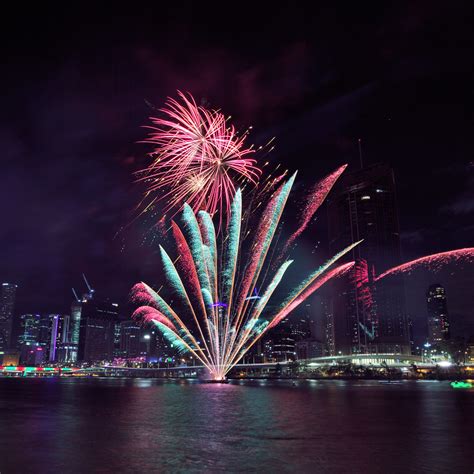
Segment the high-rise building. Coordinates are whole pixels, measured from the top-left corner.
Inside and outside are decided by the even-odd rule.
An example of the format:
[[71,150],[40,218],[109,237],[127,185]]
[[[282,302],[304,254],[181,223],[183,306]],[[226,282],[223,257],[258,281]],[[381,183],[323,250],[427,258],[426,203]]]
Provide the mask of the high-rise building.
[[42,314],[40,317],[39,322],[38,335],[37,342],[43,346],[46,354],[48,354],[49,359],[49,352],[51,340],[51,335],[52,323],[50,314]]
[[449,339],[450,337],[450,332],[448,316],[447,301],[445,288],[439,284],[430,285],[426,293],[428,316],[428,340],[433,345],[441,343]]
[[36,365],[42,363],[45,358],[45,349],[44,344],[41,343],[42,327],[41,328],[42,318],[40,314],[25,314],[20,316],[20,333],[18,343],[20,350],[20,361],[25,364],[32,365]]
[[66,348],[68,340],[68,332],[70,319],[69,315],[53,314],[48,315],[50,328],[48,342],[49,340],[48,354],[50,362],[65,362],[66,360],[65,353],[67,352]]
[[21,353],[21,359],[23,363],[39,364],[45,362],[66,362],[67,360],[63,355],[65,343],[67,342],[69,319],[69,315],[51,314],[25,314],[20,317],[20,333],[18,337],[18,347]]
[[115,323],[114,330],[114,358],[117,357],[124,357],[125,355],[122,349],[122,327],[121,322],[118,318]]
[[[157,332],[153,326],[141,327],[133,319],[119,322],[120,330],[120,357],[131,359],[141,357],[147,362],[154,362],[158,361],[159,357],[168,356],[169,349],[173,349],[170,343],[163,345],[162,335]],[[166,354],[162,354],[164,349]],[[170,351],[174,353],[176,351]]]
[[376,290],[372,284],[374,274],[378,274],[400,263],[400,241],[395,182],[393,171],[388,165],[377,164],[348,174],[342,177],[328,199],[329,246],[332,254],[357,241],[364,239],[344,260],[358,260],[359,267],[364,269],[366,273],[365,292],[369,287],[372,292],[372,303],[368,306],[366,298],[354,277],[337,280],[333,283],[330,309],[333,338],[333,350],[335,354],[366,353],[372,352],[383,353],[410,353],[410,348],[406,316],[403,280],[401,276],[390,277],[377,283]]
[[333,321],[332,313],[330,310],[330,300],[327,293],[327,287],[312,296],[311,301],[311,308],[312,312],[310,320],[311,324],[311,339],[322,343],[323,351],[322,356],[334,355],[335,351],[334,344]]
[[[63,345],[61,358],[65,359],[62,361],[73,363],[77,362],[78,358],[78,353],[80,330],[82,307],[83,301],[74,300],[71,305],[71,313],[69,321],[69,325],[67,338],[65,344]],[[85,298],[83,302],[87,301]]]
[[17,285],[9,283],[2,283],[0,297],[0,350],[2,352],[11,348],[12,340],[13,317]]
[[27,346],[36,344],[40,338],[40,330],[41,314],[25,314],[20,316],[20,324],[21,332],[19,338],[19,346]]
[[119,318],[118,309],[118,304],[97,300],[95,297],[92,299],[81,302],[80,324],[79,337],[77,360],[81,362],[95,362],[113,359],[115,346],[115,327],[116,323]]
[[263,350],[266,360],[282,362],[285,361],[291,361],[296,359],[296,352],[295,345],[296,339],[300,338],[301,329],[298,320],[296,324],[292,324],[288,318],[287,318],[266,334],[263,343]]
[[302,359],[310,359],[325,356],[325,347],[322,342],[310,339],[305,340],[297,341],[295,346],[296,350],[297,359],[301,360]]
[[121,342],[120,346],[121,352],[125,358],[135,358],[140,356],[142,351],[141,342],[141,328],[134,321],[128,320],[120,323],[121,331]]

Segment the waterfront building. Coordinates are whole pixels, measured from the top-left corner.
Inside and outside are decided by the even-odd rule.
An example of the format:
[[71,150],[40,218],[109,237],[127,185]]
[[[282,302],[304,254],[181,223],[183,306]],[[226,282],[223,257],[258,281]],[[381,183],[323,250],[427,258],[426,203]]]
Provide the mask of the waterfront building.
[[20,328],[19,345],[21,346],[32,345],[38,342],[40,338],[40,334],[41,314],[25,314],[20,316]]
[[335,355],[334,338],[334,334],[333,315],[331,309],[331,302],[328,296],[327,287],[325,287],[312,296],[311,301],[311,306],[312,312],[310,320],[311,339],[323,343],[323,356]]
[[[62,357],[64,358],[64,362],[75,363],[78,359],[78,353],[80,330],[80,326],[83,300],[74,300],[71,305],[71,313],[69,321],[68,335],[67,340],[67,344],[64,345],[62,353]],[[89,299],[83,298],[85,303]]]
[[118,318],[115,322],[114,329],[114,358],[120,358],[125,356],[125,355],[122,349],[122,329],[121,322]]
[[295,336],[292,334],[293,330],[292,326],[288,319],[285,319],[277,326],[269,332],[264,341],[263,346],[263,351],[266,361],[272,361],[283,362],[295,360],[296,356],[295,341]]
[[296,341],[302,340],[311,337],[311,322],[309,314],[305,314],[299,315],[297,314],[293,315],[293,314],[288,318],[289,330],[290,334],[292,338]]
[[446,292],[444,287],[438,283],[429,286],[426,295],[428,318],[428,340],[430,344],[435,345],[445,342],[450,339],[450,331],[448,313]]
[[295,345],[296,351],[296,355],[298,360],[310,359],[325,356],[325,346],[322,342],[312,339],[307,339],[305,340],[297,341]]
[[118,304],[106,301],[101,301],[94,298],[81,302],[81,306],[77,360],[80,362],[92,363],[106,360],[113,361],[115,345],[115,325],[119,318],[119,313]]
[[11,348],[12,342],[13,319],[17,285],[5,282],[0,286],[0,351],[4,352]]
[[68,336],[70,317],[69,315],[51,314],[48,317],[50,325],[49,338],[49,362],[65,362],[67,351]]
[[20,334],[18,340],[18,344],[20,351],[20,362],[29,365],[39,365],[45,360],[46,348],[41,339],[44,334],[44,330],[42,326],[44,323],[44,318],[39,314],[25,314],[20,316]]
[[28,359],[31,363],[54,362],[65,362],[63,354],[64,350],[64,343],[67,342],[67,334],[69,322],[69,316],[57,314],[25,314],[20,317],[20,333],[18,339],[18,346],[21,352],[23,363]]
[[377,164],[343,175],[328,198],[329,247],[332,254],[352,243],[364,239],[361,243],[341,261],[356,260],[366,273],[365,291],[368,287],[372,293],[372,303],[368,306],[354,276],[339,279],[331,284],[332,291],[331,298],[330,319],[333,348],[331,352],[338,354],[369,353],[410,353],[410,347],[405,304],[405,297],[402,276],[395,276],[377,283],[376,294],[373,282],[374,274],[378,274],[400,263],[400,242],[396,190],[393,170],[386,164]]
[[[147,362],[157,362],[159,358],[164,355],[160,349],[164,349],[161,346],[162,339],[152,327],[145,327],[139,326],[134,320],[127,320],[120,323],[121,340],[120,341],[120,351],[121,357],[131,359],[139,357],[143,358]],[[170,355],[167,351],[166,356]],[[169,348],[167,344],[165,348]]]
[[128,321],[124,321],[120,323],[121,331],[121,335],[120,350],[122,357],[129,358],[133,358],[140,357],[142,354],[141,334],[142,330],[134,321],[130,320]]

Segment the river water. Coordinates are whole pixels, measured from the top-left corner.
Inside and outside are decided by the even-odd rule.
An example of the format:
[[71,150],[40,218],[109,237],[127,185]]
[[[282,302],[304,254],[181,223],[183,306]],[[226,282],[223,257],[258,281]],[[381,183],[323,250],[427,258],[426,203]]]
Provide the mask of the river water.
[[225,385],[201,384],[195,381],[163,381],[147,379],[4,379],[0,380],[0,474],[16,473],[217,472],[310,473],[472,473],[474,469],[474,390],[452,389],[448,382],[298,381],[295,386],[289,381],[256,381],[236,382]]

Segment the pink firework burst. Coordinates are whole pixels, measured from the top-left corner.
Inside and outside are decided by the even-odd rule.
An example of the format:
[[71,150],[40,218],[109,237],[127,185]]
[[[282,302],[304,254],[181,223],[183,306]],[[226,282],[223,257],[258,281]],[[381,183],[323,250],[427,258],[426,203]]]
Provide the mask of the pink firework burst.
[[430,270],[437,271],[447,264],[460,262],[464,261],[469,262],[474,262],[474,248],[465,248],[429,255],[413,260],[392,268],[386,271],[375,278],[376,281],[388,276],[404,273],[423,267],[429,268]]
[[306,199],[306,203],[300,217],[297,230],[290,236],[283,249],[282,254],[285,254],[294,242],[304,231],[310,223],[316,212],[324,201],[337,180],[347,167],[346,163],[317,183],[311,190]]
[[356,261],[353,272],[352,277],[353,282],[356,286],[357,290],[357,296],[363,307],[365,311],[370,311],[374,303],[371,285],[371,281],[369,277],[369,271],[367,261],[362,259]]
[[147,127],[152,131],[145,142],[154,144],[156,148],[151,154],[153,161],[148,167],[138,172],[138,181],[146,182],[147,188],[141,211],[146,211],[158,201],[166,201],[164,212],[179,212],[186,201],[195,211],[204,210],[212,214],[219,212],[221,222],[225,210],[229,211],[231,201],[237,187],[246,183],[257,184],[262,171],[256,166],[256,160],[250,157],[254,151],[251,147],[245,147],[246,132],[240,137],[233,126],[229,125],[221,112],[198,106],[192,96],[178,92],[180,101],[170,98],[162,110],[163,118],[151,118],[153,126]]

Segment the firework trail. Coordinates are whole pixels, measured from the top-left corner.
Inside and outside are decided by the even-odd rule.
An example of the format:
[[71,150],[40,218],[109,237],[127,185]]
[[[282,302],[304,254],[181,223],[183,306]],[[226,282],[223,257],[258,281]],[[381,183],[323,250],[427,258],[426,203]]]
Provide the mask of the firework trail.
[[[134,313],[134,317],[144,322],[153,322],[165,338],[181,351],[190,352],[206,367],[214,380],[222,380],[253,344],[269,329],[274,326],[328,280],[345,273],[352,267],[353,261],[327,272],[332,265],[360,242],[348,246],[314,271],[293,290],[276,310],[270,311],[267,305],[293,261],[286,260],[265,283],[260,276],[266,266],[267,255],[279,223],[295,178],[294,174],[287,182],[281,184],[266,206],[259,223],[249,254],[240,257],[242,233],[242,203],[240,190],[237,190],[231,203],[225,235],[221,235],[222,245],[218,245],[216,238],[216,229],[209,213],[203,210],[196,214],[188,204],[184,206],[181,224],[172,223],[172,233],[178,247],[180,257],[175,264],[164,249],[160,248],[167,285],[172,303],[168,303],[157,293],[145,283],[138,283],[132,290],[132,298],[142,304]],[[172,304],[184,311],[186,316],[181,317]],[[192,321],[193,332],[184,321]],[[259,296],[255,298],[257,284],[260,289]],[[240,260],[244,261],[245,265],[239,265]]]
[[371,285],[369,278],[369,274],[367,261],[364,259],[358,259],[355,264],[353,273],[352,278],[354,283],[356,287],[358,300],[360,301],[364,310],[369,311],[372,307],[374,302],[373,297]]
[[309,224],[314,215],[324,201],[337,180],[347,167],[347,163],[327,176],[316,184],[310,191],[306,200],[307,201],[300,217],[297,230],[292,234],[286,243],[281,254],[285,254],[288,249],[301,234],[302,234]]
[[256,185],[262,172],[256,165],[256,160],[250,157],[254,152],[253,148],[244,146],[247,132],[240,137],[233,126],[228,124],[223,114],[216,110],[209,110],[196,104],[192,96],[178,92],[180,102],[170,97],[162,111],[164,118],[150,117],[153,125],[148,127],[151,131],[145,142],[154,145],[155,149],[151,156],[153,161],[148,167],[138,172],[138,181],[146,183],[146,194],[138,207],[142,213],[147,212],[159,201],[165,201],[164,213],[174,211],[174,215],[181,210],[185,201],[196,211],[204,210],[213,215],[218,211],[221,224],[224,213],[229,214],[231,202],[238,186],[248,183]]
[[311,285],[307,286],[304,291],[300,292],[289,304],[284,305],[272,322],[270,328],[275,326],[280,322],[287,317],[289,313],[315,291],[318,289],[328,281],[337,277],[341,277],[349,272],[354,267],[354,262],[348,262],[348,263],[341,265],[330,271],[322,275],[323,276],[318,275]]
[[367,326],[359,322],[360,326],[369,338],[373,340],[376,335],[377,319],[373,311],[374,305],[376,302],[373,292],[377,287],[370,282],[376,283],[384,278],[407,273],[422,268],[426,268],[432,271],[437,271],[446,265],[461,262],[474,262],[474,248],[464,248],[430,255],[419,258],[389,269],[381,274],[375,277],[372,270],[370,279],[366,260],[359,260],[355,263],[352,280],[356,287],[358,302],[361,304],[365,314],[366,320],[372,324],[370,331]]
[[[373,268],[369,275],[369,270],[367,262],[365,259],[358,259],[355,264],[351,276],[351,282],[355,285],[356,289],[357,304],[361,304],[362,313],[361,317],[365,323],[359,321],[359,325],[367,337],[372,341],[374,340],[377,334],[378,321],[375,310],[376,307],[374,295],[375,285],[373,284],[374,278]],[[370,323],[370,330],[368,327],[368,323]]]
[[460,262],[464,261],[469,262],[474,262],[474,247],[472,248],[465,248],[444,252],[422,257],[392,268],[384,272],[376,277],[374,281],[378,281],[383,278],[399,274],[410,272],[421,267],[426,267],[433,271],[437,271],[447,264]]

